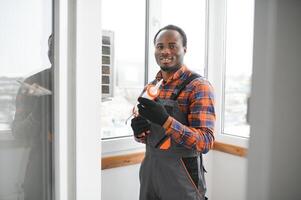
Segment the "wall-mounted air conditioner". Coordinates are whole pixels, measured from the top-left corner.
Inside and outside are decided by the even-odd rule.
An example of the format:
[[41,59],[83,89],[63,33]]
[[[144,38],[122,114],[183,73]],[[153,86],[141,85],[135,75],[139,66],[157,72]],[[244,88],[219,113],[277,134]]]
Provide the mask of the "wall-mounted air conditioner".
[[104,30],[102,32],[102,55],[101,76],[101,80],[102,96],[102,100],[104,100],[108,99],[113,96],[114,80],[113,81],[114,67],[114,34],[112,31]]

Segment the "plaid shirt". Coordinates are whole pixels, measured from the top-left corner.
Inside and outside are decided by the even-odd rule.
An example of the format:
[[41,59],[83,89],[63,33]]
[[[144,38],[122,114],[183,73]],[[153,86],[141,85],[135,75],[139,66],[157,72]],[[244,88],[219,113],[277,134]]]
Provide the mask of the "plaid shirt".
[[[176,142],[190,149],[195,149],[200,152],[207,153],[212,148],[214,140],[214,131],[215,115],[214,102],[213,89],[209,82],[202,77],[200,77],[190,82],[181,92],[177,99],[180,110],[187,115],[189,126],[184,125],[170,116],[167,121],[163,126],[166,132],[164,132]],[[158,97],[164,99],[169,99],[176,86],[182,83],[192,72],[185,66],[183,66],[166,81],[162,82],[160,93]],[[163,78],[160,70],[152,84]]]

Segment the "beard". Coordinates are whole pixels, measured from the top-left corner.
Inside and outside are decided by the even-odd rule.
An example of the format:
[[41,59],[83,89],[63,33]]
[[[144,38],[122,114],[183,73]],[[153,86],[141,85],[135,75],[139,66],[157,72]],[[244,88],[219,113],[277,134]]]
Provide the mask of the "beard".
[[175,66],[169,66],[171,67],[165,66],[160,66],[160,67],[162,71],[170,73],[171,72],[176,72],[179,68],[180,70],[181,65],[177,65]]

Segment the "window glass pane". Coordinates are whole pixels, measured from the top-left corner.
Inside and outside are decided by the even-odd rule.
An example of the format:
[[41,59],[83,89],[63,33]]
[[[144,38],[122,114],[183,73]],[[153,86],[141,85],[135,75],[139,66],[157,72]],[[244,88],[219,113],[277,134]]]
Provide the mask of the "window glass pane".
[[53,47],[50,36],[52,31],[52,0],[29,0],[25,1],[9,0],[0,1],[0,71],[0,161],[1,165],[0,172],[0,199],[16,199],[20,200],[27,199],[37,199],[41,200],[52,199],[52,189],[53,185],[52,178],[52,146],[53,142],[52,132],[53,128],[52,119],[52,69],[50,61],[53,51],[48,51],[49,47]]
[[150,76],[150,80],[152,80],[159,69],[157,65],[153,55],[154,49],[153,45],[152,40],[157,31],[161,28],[169,24],[172,24],[181,27],[187,35],[187,52],[184,58],[184,62],[188,68],[197,72],[202,75],[204,75],[205,61],[205,52],[206,44],[205,46],[206,8],[206,0],[189,0],[189,4],[186,0],[160,0],[152,3],[152,16],[150,23],[153,28],[150,29],[154,31],[150,35],[151,39],[150,50]]
[[[135,104],[138,97],[144,86],[144,74],[145,62],[144,58],[145,50],[145,1],[137,0],[131,0],[127,1],[121,0],[102,0],[102,28],[103,32],[102,41],[102,97],[101,119],[102,137],[103,139],[123,136],[132,135],[132,131],[129,123],[125,124],[126,119],[131,115],[131,111]],[[134,13],[132,8],[135,5]]]
[[247,99],[250,94],[252,67],[253,45],[253,34],[254,0],[244,0],[240,1],[232,0],[227,0],[227,12],[226,35],[226,58],[225,81],[224,129],[224,133],[244,137],[248,137],[250,128],[246,121],[247,111]]

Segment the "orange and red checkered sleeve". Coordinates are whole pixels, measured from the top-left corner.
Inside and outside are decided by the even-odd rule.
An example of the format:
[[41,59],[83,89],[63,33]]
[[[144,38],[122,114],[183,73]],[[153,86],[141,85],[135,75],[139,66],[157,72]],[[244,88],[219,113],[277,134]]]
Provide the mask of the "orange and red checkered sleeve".
[[215,114],[214,103],[214,99],[213,88],[207,80],[202,79],[198,79],[192,82],[194,88],[191,90],[183,91],[186,96],[188,97],[189,101],[187,101],[188,111],[188,119],[189,125],[187,126],[179,122],[175,118],[170,117],[170,123],[165,127],[167,135],[171,136],[174,141],[190,149],[195,149],[199,152],[206,153],[213,147],[214,137]]

